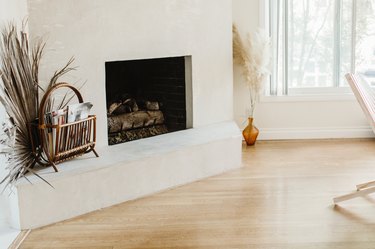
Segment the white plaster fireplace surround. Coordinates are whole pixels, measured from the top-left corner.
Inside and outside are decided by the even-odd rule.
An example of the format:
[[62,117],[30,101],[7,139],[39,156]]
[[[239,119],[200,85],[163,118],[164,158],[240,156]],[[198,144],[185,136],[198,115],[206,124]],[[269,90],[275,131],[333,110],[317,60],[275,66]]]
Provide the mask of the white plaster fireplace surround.
[[[232,27],[231,0],[48,0],[28,0],[30,36],[42,35],[48,40],[41,68],[40,79],[46,81],[53,71],[62,66],[73,55],[78,70],[62,79],[69,82],[88,81],[81,92],[85,100],[93,102],[94,106],[93,111],[97,116],[97,148],[100,158],[94,158],[90,155],[58,165],[61,172],[53,173],[47,169],[42,175],[54,185],[55,190],[33,177],[33,186],[22,180],[17,186],[20,223],[14,225],[24,229],[38,227],[169,188],[240,167],[241,161],[241,135],[233,120]],[[105,97],[105,61],[111,61],[180,56],[191,55],[192,109],[192,129],[172,133],[112,146],[107,145],[106,102]]]

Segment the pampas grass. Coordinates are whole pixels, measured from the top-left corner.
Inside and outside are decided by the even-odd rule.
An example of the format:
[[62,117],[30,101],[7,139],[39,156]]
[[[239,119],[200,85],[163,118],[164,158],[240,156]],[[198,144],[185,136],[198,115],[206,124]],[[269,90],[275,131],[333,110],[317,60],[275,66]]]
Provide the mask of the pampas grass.
[[5,187],[13,184],[22,177],[25,177],[29,171],[41,177],[32,169],[35,163],[35,159],[32,152],[31,143],[31,137],[29,136],[28,125],[38,117],[39,92],[43,93],[55,84],[60,76],[72,70],[70,66],[74,59],[71,59],[63,69],[56,71],[45,91],[39,84],[38,75],[40,61],[42,57],[45,44],[42,40],[38,40],[33,48],[30,48],[27,34],[22,30],[18,31],[15,24],[10,24],[2,29],[0,40],[0,78],[0,101],[7,113],[8,119],[3,126],[3,133],[5,133],[5,138],[0,140],[3,145],[8,148],[7,158],[8,162],[6,169],[8,173],[0,182],[0,184],[5,184]]
[[269,73],[268,67],[270,62],[270,57],[271,53],[270,46],[270,40],[266,33],[263,30],[259,30],[253,35],[248,34],[245,42],[241,37],[235,24],[233,26],[233,54],[234,62],[241,66],[243,75],[245,79],[249,91],[250,103],[248,116],[253,117],[256,105],[259,100],[259,96],[263,88],[264,82]]

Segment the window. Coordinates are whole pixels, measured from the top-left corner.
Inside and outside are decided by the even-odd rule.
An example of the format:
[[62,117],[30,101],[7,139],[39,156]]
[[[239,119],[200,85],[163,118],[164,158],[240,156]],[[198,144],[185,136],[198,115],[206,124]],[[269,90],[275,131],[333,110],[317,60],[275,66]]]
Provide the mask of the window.
[[273,65],[269,91],[271,95],[289,95],[303,93],[310,93],[341,92],[348,89],[344,76],[348,72],[354,72],[361,73],[375,85],[375,0],[269,0],[269,24],[273,47]]

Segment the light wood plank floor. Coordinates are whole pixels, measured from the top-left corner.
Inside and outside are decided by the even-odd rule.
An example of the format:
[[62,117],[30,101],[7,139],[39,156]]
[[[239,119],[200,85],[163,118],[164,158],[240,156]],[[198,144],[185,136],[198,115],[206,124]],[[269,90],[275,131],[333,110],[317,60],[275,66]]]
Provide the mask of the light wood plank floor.
[[131,248],[199,248],[218,249],[223,248],[290,249],[298,248],[315,249],[350,249],[375,248],[375,195],[348,201],[335,208],[332,204],[332,197],[353,191],[357,183],[375,180],[375,140],[325,140],[323,141],[296,141],[258,142],[255,147],[243,147],[243,168],[135,201],[132,201],[53,225],[32,231],[21,247],[42,249],[61,248],[106,248],[110,249]]

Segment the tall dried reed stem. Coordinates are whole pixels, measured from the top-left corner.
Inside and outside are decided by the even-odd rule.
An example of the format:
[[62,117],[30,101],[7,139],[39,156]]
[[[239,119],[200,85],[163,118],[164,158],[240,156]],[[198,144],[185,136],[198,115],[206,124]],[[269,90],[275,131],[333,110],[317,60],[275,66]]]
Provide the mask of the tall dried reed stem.
[[263,30],[259,30],[251,37],[249,33],[245,42],[244,42],[239,33],[236,25],[233,25],[233,54],[234,62],[241,66],[244,78],[249,89],[250,104],[248,116],[253,117],[256,105],[259,99],[259,96],[263,88],[264,83],[265,79],[269,74],[268,66],[270,61],[270,39]]

